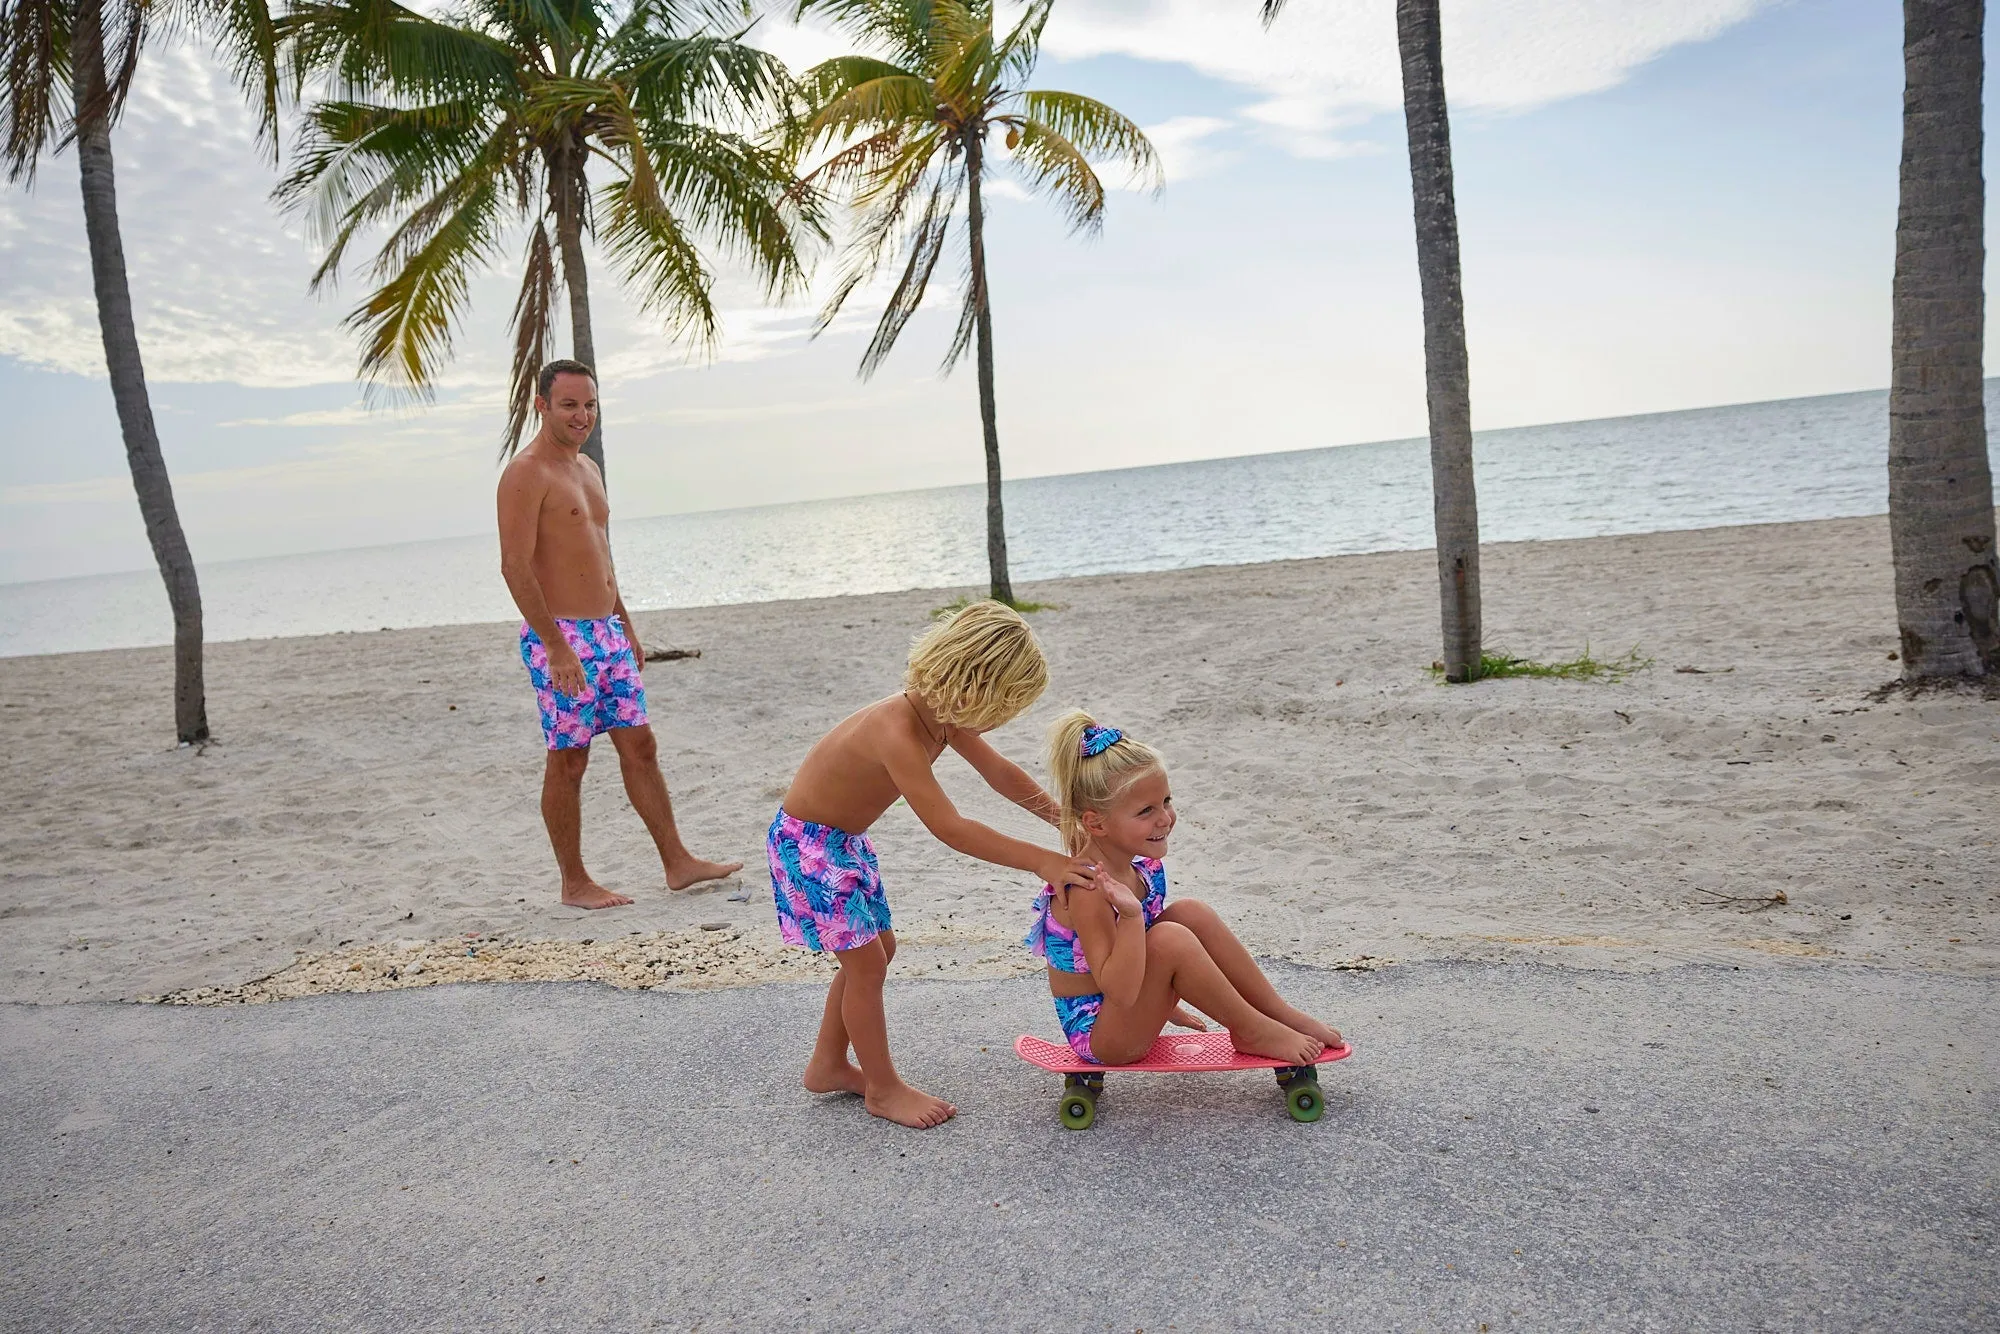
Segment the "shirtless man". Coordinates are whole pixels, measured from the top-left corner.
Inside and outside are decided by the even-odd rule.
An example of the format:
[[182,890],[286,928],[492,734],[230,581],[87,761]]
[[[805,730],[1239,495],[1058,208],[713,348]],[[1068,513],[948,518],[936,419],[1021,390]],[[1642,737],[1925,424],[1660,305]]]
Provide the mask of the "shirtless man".
[[503,575],[524,618],[520,648],[538,698],[548,752],[540,806],[561,873],[561,903],[589,909],[628,905],[634,900],[607,890],[590,878],[580,856],[580,787],[595,734],[610,733],[628,796],[655,840],[670,891],[728,876],[741,868],[741,862],[718,863],[695,858],[680,840],[648,719],[643,682],[643,652],[617,586],[608,539],[608,499],[597,464],[579,454],[598,417],[595,372],[579,362],[559,359],[541,369],[535,403],[542,429],[506,466],[498,486],[498,515]]

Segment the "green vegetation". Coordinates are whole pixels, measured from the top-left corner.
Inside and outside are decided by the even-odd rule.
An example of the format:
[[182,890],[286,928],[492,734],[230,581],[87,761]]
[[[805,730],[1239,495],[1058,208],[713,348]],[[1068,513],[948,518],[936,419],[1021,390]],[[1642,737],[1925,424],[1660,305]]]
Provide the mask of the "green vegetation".
[[[1026,615],[1044,611],[1063,610],[1066,604],[1025,600],[1004,599],[1004,603],[1017,612]],[[974,602],[990,600],[986,598],[974,598],[968,595],[963,595],[931,611],[931,619],[936,620],[963,610]]]
[[[1642,656],[1637,646],[1619,657],[1608,659],[1594,658],[1587,644],[1579,657],[1568,661],[1542,662],[1488,650],[1481,653],[1479,669],[1473,680],[1501,677],[1538,677],[1615,683],[1653,666],[1653,658]],[[1431,674],[1442,682],[1445,675],[1443,664],[1434,662],[1430,668]]]

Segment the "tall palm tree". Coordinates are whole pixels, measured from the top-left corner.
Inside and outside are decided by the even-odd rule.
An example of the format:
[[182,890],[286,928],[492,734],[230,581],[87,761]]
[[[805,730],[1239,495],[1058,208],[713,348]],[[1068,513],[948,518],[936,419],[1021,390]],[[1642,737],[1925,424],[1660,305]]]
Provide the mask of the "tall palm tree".
[[1996,564],[1994,504],[1984,407],[1984,185],[1982,171],[1983,0],[1905,0],[1903,140],[1892,308],[1892,385],[1890,393],[1889,505],[1903,678],[2000,674],[2000,564]]
[[1013,602],[1006,547],[995,395],[991,314],[985,250],[983,185],[990,167],[989,137],[1002,132],[1012,166],[1030,189],[1055,201],[1076,231],[1100,230],[1106,192],[1091,162],[1119,159],[1141,178],[1157,184],[1160,172],[1152,146],[1134,123],[1101,102],[1074,93],[1027,89],[1053,0],[1035,0],[1012,30],[996,43],[991,0],[805,0],[800,9],[819,11],[872,53],[830,59],[807,72],[802,81],[810,114],[803,118],[805,146],[836,149],[804,178],[812,186],[851,194],[858,214],[842,274],[819,319],[823,330],[850,295],[894,255],[907,254],[901,274],[860,363],[864,379],[878,369],[921,304],[960,207],[966,219],[967,269],[957,330],[943,363],[947,372],[971,346],[975,350],[986,469],[990,596]]
[[[181,744],[200,744],[210,737],[205,706],[202,611],[195,565],[179,518],[149,399],[133,310],[116,199],[112,130],[122,113],[158,8],[144,0],[0,0],[0,155],[11,181],[32,187],[41,154],[75,144],[95,299],[114,402],[145,529],[168,595],[175,631],[175,729]],[[278,91],[271,19],[263,0],[196,0],[180,13],[216,42],[261,112],[262,139],[268,146],[276,121]]]
[[[1396,13],[1424,324],[1427,398],[1444,665],[1447,681],[1462,682],[1478,679],[1482,658],[1479,534],[1470,420],[1470,393],[1448,111],[1444,86],[1438,0],[1397,0]],[[1262,0],[1265,23],[1274,21],[1287,0]]]
[[[336,277],[351,242],[367,228],[389,228],[371,268],[378,285],[347,318],[362,340],[361,372],[369,382],[427,394],[450,347],[474,274],[494,259],[509,231],[526,229],[522,282],[515,308],[509,416],[501,454],[512,453],[527,429],[538,369],[554,349],[558,283],[567,291],[573,357],[596,366],[584,241],[601,241],[628,286],[673,335],[707,346],[717,333],[711,270],[696,237],[728,257],[745,261],[776,291],[800,277],[792,230],[811,198],[796,192],[785,156],[735,127],[763,125],[786,105],[790,79],[776,58],[701,24],[706,12],[677,0],[477,0],[437,18],[388,0],[308,0],[293,7],[282,28],[296,79],[334,93],[310,106],[301,128],[295,170],[277,191],[281,203],[304,212],[326,248],[314,290]],[[602,419],[583,450],[603,468]],[[593,197],[590,170],[605,180]]]

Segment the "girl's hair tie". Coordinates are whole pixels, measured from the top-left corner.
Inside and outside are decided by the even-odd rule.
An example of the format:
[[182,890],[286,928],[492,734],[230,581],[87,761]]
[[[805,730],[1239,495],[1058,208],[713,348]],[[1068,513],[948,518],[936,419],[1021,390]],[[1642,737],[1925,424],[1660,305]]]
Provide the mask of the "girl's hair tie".
[[1124,734],[1118,728],[1102,727],[1093,724],[1087,724],[1082,733],[1079,749],[1082,757],[1087,758],[1098,756],[1123,739]]

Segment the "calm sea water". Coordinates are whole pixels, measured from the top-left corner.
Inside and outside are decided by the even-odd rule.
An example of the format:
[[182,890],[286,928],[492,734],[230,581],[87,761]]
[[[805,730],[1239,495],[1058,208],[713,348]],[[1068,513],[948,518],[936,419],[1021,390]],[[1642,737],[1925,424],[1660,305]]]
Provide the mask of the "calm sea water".
[[[1482,537],[1494,541],[1571,537],[1872,514],[1886,511],[1886,392],[1869,392],[1486,432],[1475,443]],[[1010,550],[1016,580],[1427,547],[1432,543],[1427,442],[1411,440],[1013,481],[1006,486]],[[984,583],[983,489],[967,486],[617,522],[613,536],[627,604],[645,609]],[[483,536],[212,564],[201,570],[207,632],[214,641],[506,619],[516,614],[498,573],[496,541]],[[159,577],[151,571],[0,586],[0,656],[170,643],[171,621]],[[1126,516],[1080,532],[1078,514]],[[1989,422],[2000,405],[1999,379],[1987,384]]]

